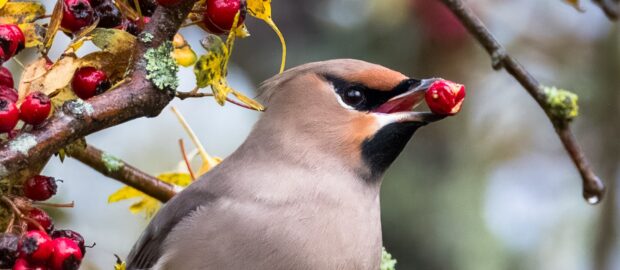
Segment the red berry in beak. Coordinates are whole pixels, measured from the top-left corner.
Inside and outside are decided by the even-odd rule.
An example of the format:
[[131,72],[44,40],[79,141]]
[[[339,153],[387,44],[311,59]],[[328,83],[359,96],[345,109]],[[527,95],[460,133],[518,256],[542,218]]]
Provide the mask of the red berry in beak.
[[0,67],[0,86],[4,86],[12,88],[14,88],[14,82],[13,77],[11,73],[8,69],[4,67]]
[[51,233],[51,235],[53,239],[60,238],[62,237],[70,239],[74,241],[78,246],[84,256],[86,252],[85,247],[85,241],[82,235],[72,230],[57,230]]
[[91,24],[94,20],[94,11],[88,0],[64,0],[63,18],[62,16],[61,27],[62,27],[72,32],[76,32],[85,27]]
[[51,257],[51,261],[50,265],[53,270],[77,270],[82,262],[83,255],[77,244],[73,240],[63,237],[61,237],[53,240],[53,245],[54,249]]
[[222,34],[230,31],[233,25],[236,14],[241,10],[241,13],[237,25],[242,25],[246,16],[245,8],[240,0],[207,0],[206,6],[207,8],[204,14],[203,21],[206,28],[213,34]]
[[14,103],[17,102],[18,98],[18,94],[16,90],[10,87],[0,85],[0,99],[5,99]]
[[37,230],[32,230],[34,231],[29,231],[23,236],[19,243],[19,257],[27,259],[28,261],[41,262],[45,262],[51,257],[54,250],[54,245],[52,240],[47,233]]
[[49,115],[51,111],[51,102],[48,96],[43,93],[39,92],[33,92],[26,96],[20,107],[20,118],[26,123],[33,125],[37,125],[42,123]]
[[0,47],[2,48],[4,55],[3,59],[7,60],[21,51],[25,46],[25,37],[22,31],[17,25],[13,24],[6,24],[4,25],[0,25]]
[[23,184],[23,192],[26,197],[33,200],[38,201],[43,201],[48,199],[56,194],[57,190],[56,179],[52,177],[44,176],[40,175],[36,175],[26,180]]
[[446,80],[438,80],[431,85],[425,94],[425,99],[431,111],[436,114],[443,115],[453,115],[459,112],[465,97],[465,88],[463,85],[454,83]]
[[[38,208],[32,208],[28,214],[28,216],[36,221],[44,228],[46,232],[50,232],[53,230],[54,226],[51,217],[44,211]],[[31,231],[34,230],[40,230],[40,229],[36,224],[32,223],[29,222],[28,225],[27,230]]]
[[6,99],[0,98],[0,133],[13,131],[19,120],[19,111],[15,103],[11,101]]
[[104,71],[97,69],[93,67],[83,67],[76,70],[72,79],[71,85],[74,92],[80,98],[85,100],[94,96],[100,94],[104,92],[111,87],[111,85],[107,78],[107,76]]

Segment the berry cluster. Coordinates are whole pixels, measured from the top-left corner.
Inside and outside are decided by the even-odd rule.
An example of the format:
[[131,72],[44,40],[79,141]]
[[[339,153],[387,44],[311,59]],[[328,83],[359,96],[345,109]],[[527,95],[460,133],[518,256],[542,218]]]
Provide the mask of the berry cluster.
[[[23,197],[13,197],[12,201],[16,208],[21,211],[20,218],[16,223],[16,227],[10,226],[7,232],[0,234],[0,269],[26,270],[31,269],[50,270],[73,270],[78,269],[86,251],[84,238],[77,232],[70,230],[55,230],[51,217],[42,209],[34,207],[32,201],[40,201],[47,200],[55,194],[57,189],[56,179],[41,175],[37,175],[25,181],[22,188]],[[22,230],[21,234],[13,233],[17,228]]]
[[[62,0],[64,3],[63,15],[61,23],[61,27],[67,32],[73,33],[77,32],[90,25],[98,21],[97,27],[102,28],[110,28],[121,29],[135,35],[139,34],[143,29],[145,24],[149,22],[149,16],[151,16],[157,6],[154,1],[144,0],[139,1],[140,10],[144,16],[142,21],[129,19],[124,17],[119,9],[112,0]],[[129,1],[131,5],[135,1]]]

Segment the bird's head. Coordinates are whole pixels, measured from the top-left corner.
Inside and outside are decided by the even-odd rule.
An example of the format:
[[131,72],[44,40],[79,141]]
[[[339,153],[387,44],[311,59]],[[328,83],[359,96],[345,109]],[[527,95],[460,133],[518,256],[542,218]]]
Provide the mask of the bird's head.
[[384,172],[400,153],[416,130],[421,127],[444,117],[428,112],[415,112],[411,110],[423,101],[428,87],[439,79],[414,79],[382,66],[358,60],[344,59],[310,63],[293,68],[268,80],[262,85],[259,97],[267,108],[256,128],[272,138],[274,145],[288,148],[283,150],[290,151],[291,158],[310,159],[324,159],[329,156],[359,174],[368,181],[378,181]]

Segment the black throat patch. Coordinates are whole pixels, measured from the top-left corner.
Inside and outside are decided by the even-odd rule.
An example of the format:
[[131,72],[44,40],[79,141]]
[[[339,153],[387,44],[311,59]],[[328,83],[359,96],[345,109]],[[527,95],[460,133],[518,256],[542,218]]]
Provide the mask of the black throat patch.
[[424,123],[416,122],[395,122],[387,125],[383,127],[372,137],[364,141],[361,148],[362,158],[366,165],[369,169],[369,173],[362,177],[369,182],[376,182],[380,180],[384,173],[402,151],[412,136],[418,128],[424,125]]

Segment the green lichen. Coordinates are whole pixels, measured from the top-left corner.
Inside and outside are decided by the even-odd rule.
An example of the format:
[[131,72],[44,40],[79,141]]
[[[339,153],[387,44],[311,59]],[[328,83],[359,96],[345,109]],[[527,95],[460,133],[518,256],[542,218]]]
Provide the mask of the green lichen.
[[9,149],[12,151],[19,152],[23,154],[24,155],[28,155],[29,150],[37,144],[35,136],[32,135],[27,133],[24,133],[9,142]]
[[77,99],[75,100],[71,100],[67,105],[67,107],[71,113],[77,116],[88,115],[94,113],[94,109],[91,104],[88,103],[81,99]]
[[104,152],[101,156],[101,160],[102,160],[108,172],[114,172],[122,168],[124,165],[122,161],[114,156]]
[[558,120],[566,121],[570,121],[578,116],[579,112],[578,101],[578,96],[570,91],[553,87],[544,87],[544,92],[547,98],[547,103],[549,110],[550,114]]
[[397,260],[391,257],[393,256],[385,250],[385,247],[383,247],[382,250],[382,256],[381,261],[380,270],[394,270],[396,269],[395,266],[397,262]]
[[175,61],[171,56],[172,49],[173,49],[171,41],[166,41],[157,48],[152,48],[148,49],[144,56],[146,60],[146,66],[147,74],[146,78],[150,80],[158,89],[162,90],[169,89],[176,90],[178,83],[177,73],[179,69]]
[[139,36],[140,41],[142,41],[144,43],[148,43],[152,41],[154,37],[151,33],[147,32],[142,32]]

